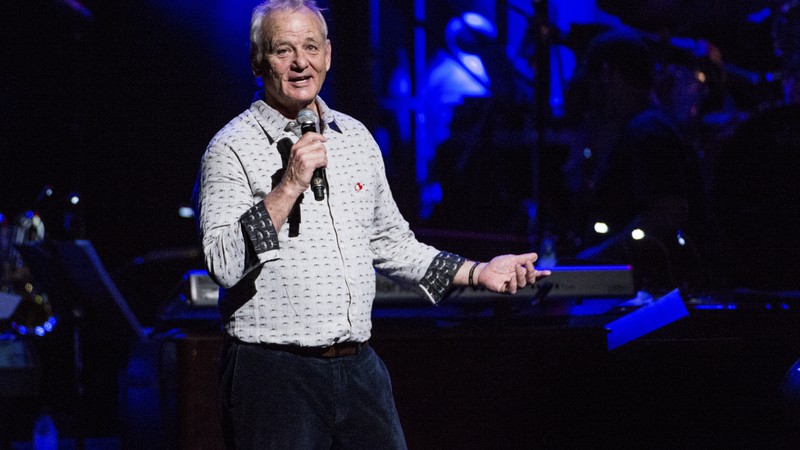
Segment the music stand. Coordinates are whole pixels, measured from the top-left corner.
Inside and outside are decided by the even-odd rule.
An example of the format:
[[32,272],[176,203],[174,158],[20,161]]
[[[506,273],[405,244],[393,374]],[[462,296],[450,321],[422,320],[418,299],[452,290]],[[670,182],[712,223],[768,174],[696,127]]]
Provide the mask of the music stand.
[[15,294],[0,292],[0,324],[10,319],[23,299],[21,296]]
[[88,240],[58,241],[47,240],[31,244],[18,245],[17,249],[30,270],[37,284],[47,291],[54,309],[71,316],[72,347],[75,390],[78,400],[71,407],[75,416],[76,438],[81,443],[88,432],[116,433],[119,389],[119,370],[126,365],[130,343],[147,341],[147,334],[130,308],[100,259],[92,244]]
[[86,240],[62,241],[41,242],[17,246],[17,249],[37,280],[45,286],[45,290],[53,295],[58,292],[74,298],[69,299],[77,307],[86,311],[95,330],[101,330],[104,337],[126,341],[134,338],[144,342],[147,338],[147,334],[133,313],[103,264],[90,241]]

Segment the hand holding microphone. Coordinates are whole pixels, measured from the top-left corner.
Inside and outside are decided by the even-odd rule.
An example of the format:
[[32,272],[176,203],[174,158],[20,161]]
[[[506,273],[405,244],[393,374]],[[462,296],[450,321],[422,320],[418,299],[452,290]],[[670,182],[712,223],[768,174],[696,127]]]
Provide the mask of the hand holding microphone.
[[[302,133],[315,132],[319,133],[318,118],[315,112],[309,109],[303,109],[298,113],[296,121],[300,125]],[[325,192],[327,188],[327,182],[324,168],[316,168],[313,173],[310,184],[315,200],[319,201],[324,200]]]

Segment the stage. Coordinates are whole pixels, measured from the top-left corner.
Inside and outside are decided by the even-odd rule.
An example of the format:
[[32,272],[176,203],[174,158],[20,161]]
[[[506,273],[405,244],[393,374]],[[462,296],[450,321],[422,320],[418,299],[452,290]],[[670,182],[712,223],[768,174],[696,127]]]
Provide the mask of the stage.
[[[791,296],[769,297],[753,292],[717,299],[689,299],[682,302],[688,314],[610,350],[609,331],[621,318],[635,318],[644,306],[614,306],[614,299],[544,299],[531,306],[529,297],[506,301],[473,299],[465,305],[446,301],[440,306],[390,305],[375,307],[372,346],[385,362],[392,377],[395,398],[410,449],[582,448],[795,448],[800,437],[800,393],[793,366],[800,356],[800,299]],[[65,442],[117,442],[123,448],[221,449],[216,374],[222,342],[213,308],[200,307],[161,330],[152,330],[147,338],[130,343],[115,386],[97,384],[99,369],[84,388],[91,392],[84,405],[96,410],[79,409],[81,399],[64,393],[78,403],[66,402],[51,413]],[[36,402],[33,391],[4,400],[3,422],[9,424],[6,444],[18,449],[37,410],[23,405]],[[112,359],[124,346],[94,355]]]

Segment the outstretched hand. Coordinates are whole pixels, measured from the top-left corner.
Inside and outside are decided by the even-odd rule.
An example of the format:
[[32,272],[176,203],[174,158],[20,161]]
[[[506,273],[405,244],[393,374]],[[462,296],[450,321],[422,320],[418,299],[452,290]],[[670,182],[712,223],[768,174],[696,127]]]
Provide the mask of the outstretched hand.
[[534,263],[538,258],[536,252],[518,255],[507,255],[497,256],[487,263],[482,263],[478,266],[479,271],[476,278],[477,284],[495,292],[512,294],[529,284],[533,284],[539,279],[550,275],[550,270],[535,270]]

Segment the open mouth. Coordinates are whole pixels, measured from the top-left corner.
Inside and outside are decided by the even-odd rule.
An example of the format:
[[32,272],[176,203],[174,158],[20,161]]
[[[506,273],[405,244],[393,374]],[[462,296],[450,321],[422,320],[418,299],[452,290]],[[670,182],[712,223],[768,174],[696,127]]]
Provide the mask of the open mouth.
[[290,82],[293,83],[303,83],[311,79],[313,77],[309,76],[303,76],[301,77],[294,77],[289,79]]

